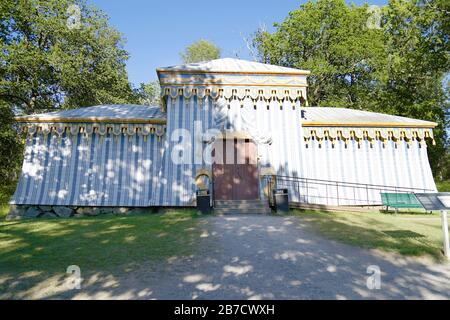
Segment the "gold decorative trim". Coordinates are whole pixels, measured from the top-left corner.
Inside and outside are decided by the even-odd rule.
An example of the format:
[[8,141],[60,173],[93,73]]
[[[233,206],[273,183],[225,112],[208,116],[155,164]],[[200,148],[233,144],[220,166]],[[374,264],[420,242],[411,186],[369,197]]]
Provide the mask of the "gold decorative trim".
[[201,176],[205,176],[208,177],[209,181],[210,185],[211,184],[212,178],[212,174],[210,170],[206,169],[197,169],[196,171],[195,180],[195,184],[200,190],[200,188],[204,188],[207,187],[203,185],[200,179]]
[[[190,86],[192,86],[213,85],[219,87],[225,87],[229,86],[236,87],[244,87],[242,86],[249,87],[288,87],[292,88],[293,87],[306,88],[309,86],[306,84],[270,84],[272,83],[264,84],[251,84],[245,83],[239,84],[235,83],[209,82],[204,82],[200,83],[196,83],[191,85]],[[190,83],[183,83],[161,82],[161,86],[189,86]]]
[[369,127],[390,128],[394,127],[401,128],[434,128],[439,124],[432,122],[428,123],[430,124],[416,123],[389,122],[360,122],[356,123],[334,122],[312,122],[306,121],[302,122],[302,126],[307,127]]
[[291,75],[308,75],[312,72],[308,70],[290,71],[235,71],[222,71],[196,70],[176,69],[168,70],[164,68],[157,68],[156,71],[158,73],[171,73],[194,74],[226,74],[249,75],[280,75],[284,76]]
[[394,141],[397,146],[398,141],[405,141],[409,145],[414,140],[423,143],[428,138],[432,140],[432,144],[435,145],[432,128],[411,128],[385,127],[381,128],[371,127],[359,127],[351,128],[343,126],[339,128],[334,127],[326,128],[327,127],[313,128],[303,127],[303,136],[307,147],[310,140],[313,139],[318,142],[319,146],[321,145],[324,140],[330,141],[333,148],[337,140],[343,141],[346,147],[349,140],[357,141],[359,147],[363,140],[369,141],[372,147],[373,140],[377,140],[382,141],[384,147],[387,140]]
[[222,87],[233,86],[237,87],[248,86],[246,87],[255,86],[265,87],[269,86],[278,87],[282,86],[287,87],[308,87],[306,76],[285,75],[281,76],[273,76],[267,75],[263,76],[251,75],[244,75],[244,74],[235,76],[231,75],[192,74],[188,76],[174,73],[168,74],[159,74],[159,81],[162,86],[213,86]]
[[132,118],[126,119],[101,117],[77,118],[56,118],[50,117],[46,118],[42,117],[23,116],[15,117],[16,122],[29,123],[131,123],[154,124],[166,124],[166,119],[144,119]]
[[212,177],[211,170],[203,168],[201,169],[197,169],[196,172],[195,179],[196,179],[202,175],[204,175],[208,176],[208,178],[212,179]]
[[79,133],[90,135],[94,133],[103,136],[109,134],[117,136],[122,134],[130,137],[134,135],[139,135],[144,137],[144,140],[149,134],[154,134],[159,137],[165,134],[166,129],[166,125],[139,123],[141,124],[123,123],[118,124],[108,123],[65,123],[58,122],[54,123],[20,123],[21,132],[31,135],[38,134],[42,134],[46,136],[52,133],[60,136],[65,132],[72,135],[75,135]]
[[202,99],[208,96],[215,100],[219,98],[232,99],[236,98],[242,100],[246,98],[250,98],[254,101],[258,101],[262,99],[267,101],[272,100],[287,100],[294,101],[301,100],[306,101],[306,87],[293,86],[295,88],[286,88],[285,86],[277,87],[269,87],[251,86],[239,87],[231,86],[227,87],[211,86],[207,87],[183,86],[174,86],[162,86],[161,93],[161,97],[167,96],[174,99],[181,96],[187,99],[193,96],[197,96],[198,98]]

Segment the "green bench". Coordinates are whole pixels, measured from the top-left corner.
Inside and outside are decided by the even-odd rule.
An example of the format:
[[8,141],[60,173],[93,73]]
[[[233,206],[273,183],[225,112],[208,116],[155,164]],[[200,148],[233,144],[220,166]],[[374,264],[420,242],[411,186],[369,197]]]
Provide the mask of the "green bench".
[[396,212],[400,208],[424,208],[421,204],[417,199],[413,193],[381,193],[382,204],[385,206],[387,211],[390,207],[395,208]]

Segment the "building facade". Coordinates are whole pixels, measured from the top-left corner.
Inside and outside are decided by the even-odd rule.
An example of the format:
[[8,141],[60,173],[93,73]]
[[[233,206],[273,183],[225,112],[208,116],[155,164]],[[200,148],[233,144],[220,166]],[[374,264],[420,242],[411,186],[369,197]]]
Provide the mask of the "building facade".
[[267,199],[272,187],[282,185],[288,188],[291,201],[335,205],[380,204],[380,188],[402,191],[436,191],[427,155],[427,140],[433,144],[433,122],[342,108],[309,107],[307,101],[307,71],[281,67],[234,59],[219,59],[207,62],[157,69],[161,90],[162,105],[157,107],[127,105],[99,106],[17,118],[27,136],[24,163],[18,186],[11,203],[22,205],[121,207],[174,206],[194,206],[196,189],[207,187],[215,200]]

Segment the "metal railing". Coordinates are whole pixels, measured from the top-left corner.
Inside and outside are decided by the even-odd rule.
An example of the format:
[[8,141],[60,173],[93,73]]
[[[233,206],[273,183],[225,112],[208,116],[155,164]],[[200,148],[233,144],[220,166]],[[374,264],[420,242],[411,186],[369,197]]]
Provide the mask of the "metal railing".
[[290,202],[296,203],[320,204],[325,205],[358,205],[362,206],[381,205],[382,203],[380,193],[384,192],[397,193],[432,192],[436,191],[432,189],[395,186],[362,183],[306,178],[299,177],[281,176],[264,176],[265,184],[269,197],[269,202],[273,200],[271,194],[273,189],[286,188],[289,190],[289,194]]

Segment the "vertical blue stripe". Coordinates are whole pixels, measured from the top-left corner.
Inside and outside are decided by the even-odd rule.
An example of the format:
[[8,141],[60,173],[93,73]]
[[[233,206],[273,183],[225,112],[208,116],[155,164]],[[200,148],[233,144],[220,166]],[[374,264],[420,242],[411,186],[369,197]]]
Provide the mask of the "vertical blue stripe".
[[[182,164],[177,164],[176,167],[176,184],[178,189],[176,193],[176,199],[175,203],[178,207],[179,206],[181,202],[180,195],[180,191],[179,189],[181,185],[182,187],[181,178],[181,174],[182,174],[181,170],[184,165]],[[183,121],[183,115],[185,110],[184,109],[183,99],[180,95],[179,100],[179,106],[177,111],[178,119],[178,127],[176,128],[185,128]]]
[[35,184],[35,189],[36,195],[35,199],[37,199],[38,200],[33,203],[37,204],[41,203],[44,187],[45,189],[48,167],[48,161],[50,150],[49,152],[50,147],[51,137],[49,133],[47,136],[43,135],[42,137],[44,138],[41,144],[44,147],[40,153],[40,161],[39,165],[43,166],[42,167],[38,181]]
[[39,166],[42,166],[42,153],[46,151],[42,151],[43,143],[43,134],[42,136],[41,134],[37,136],[37,150],[35,159],[33,159],[33,166],[36,170],[35,175],[36,175],[33,179],[33,181],[31,193],[30,204],[37,204],[38,190],[42,182],[43,181],[37,178],[40,174],[42,174],[43,169],[39,170],[38,169]]
[[125,138],[124,134],[121,134],[119,138],[121,142],[119,152],[119,157],[118,178],[118,185],[117,192],[119,197],[118,200],[121,205],[123,202],[124,193],[125,193],[123,189],[122,192],[118,191],[123,187],[122,181],[123,171],[125,170],[124,165],[124,150]]
[[107,190],[108,184],[110,185],[112,184],[108,183],[109,179],[108,174],[108,162],[110,158],[109,156],[111,140],[113,139],[111,133],[106,133],[105,136],[105,158],[103,172],[103,183],[102,190],[101,205],[104,206],[106,202],[107,194]]
[[[81,134],[77,132],[75,148],[75,152],[73,156],[74,158],[74,166],[72,166],[73,173],[74,173],[75,177],[74,176],[74,181],[69,181],[69,184],[72,183],[72,186],[77,186],[77,184],[79,176],[78,172],[74,172],[73,171],[78,170],[79,152],[79,147]],[[77,198],[77,202],[73,201],[75,200],[75,190],[71,190],[69,185],[69,195],[70,193],[69,202],[66,204],[77,204],[78,200]]]
[[[32,138],[32,142],[30,156],[29,162],[32,163],[34,158],[34,149],[36,145],[36,135],[38,134],[34,134]],[[25,193],[25,197],[28,197],[30,193],[30,190],[31,178],[28,173],[27,175]],[[28,203],[27,200],[23,200],[24,204]]]
[[63,163],[64,159],[63,152],[65,145],[65,141],[66,133],[65,131],[62,135],[61,140],[61,149],[59,153],[60,160],[57,163],[58,168],[56,169],[58,170],[57,174],[55,192],[55,196],[56,200],[53,201],[53,203],[57,203],[58,199],[58,191],[60,190],[62,171],[63,167]]
[[[134,158],[134,165],[133,172],[129,172],[131,177],[131,173],[135,174],[134,175],[134,178],[132,182],[132,183],[136,184],[136,187],[138,187],[137,181],[137,177],[136,173],[138,169],[138,157],[142,157],[142,153],[138,150],[141,150],[139,144],[139,136],[140,135],[136,134],[133,140],[135,140],[135,146],[137,147],[133,154]],[[138,205],[141,197],[141,192],[133,187],[133,185],[131,185],[132,190],[132,194],[131,205],[134,206]]]
[[[87,188],[87,194],[89,195],[91,190],[92,190],[92,182],[94,171],[95,162],[94,161],[94,154],[96,151],[96,143],[97,135],[94,133],[92,133],[91,143],[90,147],[90,151],[89,160],[86,173],[88,175]],[[88,196],[86,196],[86,204],[90,205],[90,202],[92,202]]]

